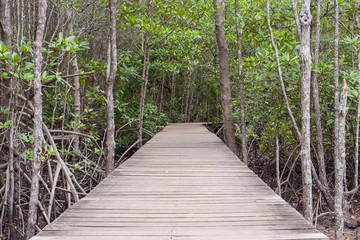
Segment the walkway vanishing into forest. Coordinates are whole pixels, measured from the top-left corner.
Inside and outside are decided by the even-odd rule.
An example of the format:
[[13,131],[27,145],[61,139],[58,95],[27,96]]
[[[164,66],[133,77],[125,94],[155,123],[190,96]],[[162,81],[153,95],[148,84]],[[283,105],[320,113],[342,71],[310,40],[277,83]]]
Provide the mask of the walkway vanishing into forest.
[[133,155],[130,159],[114,171],[86,197],[66,211],[33,239],[40,240],[49,239],[104,240],[113,239],[130,240],[134,239],[145,240],[161,240],[165,239],[188,240],[270,239],[328,239],[324,234],[320,233],[295,210],[268,187],[250,170],[213,134],[200,124],[171,124],[158,134]]

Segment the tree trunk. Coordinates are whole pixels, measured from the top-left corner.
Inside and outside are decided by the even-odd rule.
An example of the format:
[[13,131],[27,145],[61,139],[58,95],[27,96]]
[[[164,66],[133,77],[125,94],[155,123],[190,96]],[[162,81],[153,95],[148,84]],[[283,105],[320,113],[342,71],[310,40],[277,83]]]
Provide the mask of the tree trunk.
[[279,56],[278,49],[276,43],[274,39],[273,33],[270,21],[270,15],[269,10],[270,6],[269,5],[269,1],[267,0],[267,23],[272,45],[274,49],[275,53],[276,60],[280,83],[283,95],[288,113],[294,128],[295,129],[298,140],[301,141],[301,134],[297,124],[295,118],[292,113],[288,99],[282,74],[282,71]]
[[346,105],[347,101],[347,93],[348,87],[344,78],[344,82],[340,101],[339,106],[339,138],[338,142],[339,146],[338,153],[339,154],[337,163],[335,161],[335,239],[339,240],[343,239],[344,224],[343,211],[343,198],[344,190],[343,186],[344,178],[344,171],[346,160],[346,148],[345,144],[346,136],[346,117],[348,110]]
[[303,201],[304,217],[310,222],[312,222],[312,184],[311,167],[312,165],[310,151],[310,140],[311,136],[310,127],[310,110],[311,88],[311,66],[312,62],[311,55],[311,23],[312,19],[311,10],[311,0],[303,0],[302,2],[300,18],[297,13],[296,0],[292,0],[292,5],[298,36],[301,44],[300,46],[299,57],[301,65],[301,109],[302,121],[301,149],[302,171],[303,197]]
[[8,215],[10,231],[10,236],[7,237],[11,240],[14,235],[14,205],[15,183],[15,174],[14,170],[15,158],[14,159],[16,149],[15,144],[16,143],[15,138],[16,132],[15,134],[16,124],[16,107],[17,103],[18,83],[18,78],[13,77],[9,80],[11,81],[10,86],[11,86],[10,93],[10,118],[12,121],[10,128],[9,139],[9,160],[8,162],[9,178],[5,180],[10,181],[9,187],[8,202],[7,200],[8,206]]
[[34,141],[33,157],[32,166],[32,179],[30,193],[30,199],[29,206],[28,219],[26,233],[26,239],[31,238],[35,233],[35,226],[37,221],[37,217],[39,188],[39,177],[41,165],[42,145],[43,138],[42,123],[42,102],[41,79],[41,66],[43,57],[42,54],[43,36],[45,25],[46,20],[47,0],[39,0],[38,13],[37,25],[36,30],[36,35],[34,43],[34,89],[34,129],[33,127]]
[[190,97],[188,110],[187,117],[187,122],[190,122],[191,117],[192,113],[193,105],[194,93],[196,86],[196,80],[197,72],[195,69],[195,71],[192,83],[191,89],[191,93]]
[[278,131],[277,129],[276,136],[276,171],[277,187],[277,192],[280,197],[281,195],[281,187],[280,170],[280,154],[279,137]]
[[184,122],[186,122],[188,118],[189,101],[190,96],[191,92],[192,78],[193,80],[192,75],[195,75],[194,71],[191,71],[190,69],[189,73],[187,85],[186,94],[185,102],[184,115]]
[[171,84],[170,105],[170,112],[172,112],[174,108],[175,104],[174,100],[176,96],[176,75],[177,74],[173,73]]
[[107,176],[110,172],[112,172],[114,168],[115,146],[115,128],[114,113],[114,109],[113,88],[116,76],[117,68],[117,54],[116,31],[116,24],[117,4],[117,0],[109,0],[110,16],[110,63],[109,74],[107,80],[106,93],[107,115],[107,130],[106,145],[107,149],[106,158],[106,172]]
[[175,98],[176,94],[176,74],[174,73],[172,78],[171,89],[171,100],[173,100]]
[[[334,146],[335,180],[335,239],[339,240],[343,239],[344,222],[342,204],[343,206],[343,190],[344,164],[342,161],[342,155],[344,150],[342,144],[343,138],[342,134],[345,134],[345,116],[340,116],[339,86],[339,4],[338,0],[334,0],[335,12],[335,20],[334,43],[334,106],[335,110],[334,117]],[[346,97],[345,99],[345,109],[346,107]],[[344,120],[343,124],[340,120]],[[343,92],[343,98],[344,96],[344,90]],[[346,83],[344,83],[345,88]],[[340,112],[343,114],[345,112]]]
[[10,0],[0,0],[0,13],[1,39],[6,45],[10,46],[12,41],[12,34],[11,15],[11,11]]
[[[311,169],[312,175],[314,179],[317,186],[321,192],[324,196],[327,203],[330,209],[333,210],[334,208],[334,201],[328,188],[323,185],[318,176],[314,166],[313,165],[311,161]],[[297,12],[296,2],[295,0],[291,0],[292,4],[293,10],[296,26],[297,31],[299,39],[300,41],[301,32],[300,21]]]
[[226,141],[229,148],[235,153],[237,152],[235,140],[235,133],[232,107],[231,104],[231,93],[229,73],[229,51],[225,36],[225,32],[223,18],[223,0],[214,0],[213,3],[215,11],[215,28],[216,38],[218,46],[219,52],[220,74],[221,97],[223,110],[223,117],[225,136]]
[[[358,167],[359,169],[359,145],[360,117],[360,52],[359,50],[358,57],[358,92],[357,109],[356,124],[355,143],[354,164],[354,176],[353,189],[349,192],[346,194],[354,194],[358,191],[359,187],[359,179],[358,181],[359,176],[359,172]],[[358,28],[358,32],[360,35],[360,24],[356,14],[355,15],[356,24]]]
[[158,110],[159,115],[161,114],[162,110],[163,103],[164,97],[164,89],[165,79],[166,75],[165,74],[162,76],[161,85],[160,96],[159,111]]
[[151,35],[148,40],[147,32],[145,35],[144,44],[144,51],[143,55],[144,55],[143,65],[143,69],[141,86],[140,105],[139,109],[138,134],[138,147],[140,148],[142,145],[142,131],[144,115],[144,108],[146,95],[148,78],[149,68],[150,63],[149,62],[150,53],[151,39]]
[[[142,145],[142,130],[143,126],[144,110],[145,101],[147,88],[148,77],[149,73],[150,61],[150,53],[152,38],[152,33],[147,32],[144,34],[143,43],[143,67],[141,85],[140,105],[139,107],[138,128],[138,147],[139,149]],[[150,14],[149,18],[153,21],[153,4],[152,0],[148,0],[148,7]]]
[[319,57],[320,34],[321,16],[321,0],[317,0],[317,8],[316,31],[315,52],[314,57],[313,70],[311,73],[311,80],[312,94],[315,113],[316,136],[319,171],[319,176],[320,180],[325,187],[328,188],[328,183],[326,175],[325,157],[324,153],[323,140],[322,128],[321,119],[321,110],[319,94],[317,78],[317,69]]
[[[0,33],[1,39],[9,48],[12,44],[12,32],[11,11],[10,0],[0,0],[0,23],[1,35]],[[1,80],[0,84],[1,83],[4,87],[0,88],[2,89],[0,98],[1,102],[0,103],[0,107],[8,107],[10,96],[10,81],[4,78],[0,78]],[[10,65],[6,65],[5,67],[7,72],[11,71],[11,67]]]
[[355,147],[354,167],[355,168],[354,177],[354,188],[355,192],[358,190],[359,186],[359,180],[358,182],[359,175],[358,171],[359,165],[359,134],[360,114],[360,52],[359,50],[358,61],[358,102],[356,122],[356,128]]
[[301,44],[299,54],[301,65],[301,96],[302,128],[301,149],[302,171],[304,215],[309,222],[312,222],[312,182],[311,169],[310,140],[311,136],[310,121],[311,120],[310,113],[311,85],[311,66],[312,62],[311,55],[311,39],[310,34],[312,17],[310,8],[311,2],[310,0],[303,0],[300,16],[301,32]]
[[240,108],[241,120],[240,118],[241,124],[241,133],[242,153],[243,161],[247,166],[248,162],[247,152],[246,135],[246,130],[245,113],[244,92],[244,79],[243,70],[242,49],[242,33],[240,28],[239,15],[239,7],[238,0],[235,0],[236,30],[237,34],[238,54],[238,62],[239,84],[239,90]]
[[[74,98],[74,112],[75,118],[74,120],[77,125],[80,122],[79,117],[81,113],[81,104],[80,83],[80,77],[78,76],[79,72],[78,61],[77,53],[76,52],[72,54],[72,72],[75,76],[74,77],[73,84],[74,88],[73,92]],[[69,30],[69,34],[72,35],[74,34],[73,25],[73,19],[72,14],[70,10],[67,10],[66,13],[69,22],[68,26]],[[73,148],[75,151],[79,151],[79,149],[80,141],[79,136],[75,135],[74,137],[73,144]],[[78,132],[78,127],[77,130]]]

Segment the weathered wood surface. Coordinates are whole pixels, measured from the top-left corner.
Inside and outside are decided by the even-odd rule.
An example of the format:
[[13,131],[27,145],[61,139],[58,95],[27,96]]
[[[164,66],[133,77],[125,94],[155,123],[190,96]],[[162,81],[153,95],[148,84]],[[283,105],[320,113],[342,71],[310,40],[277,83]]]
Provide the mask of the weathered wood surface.
[[66,211],[57,219],[34,238],[34,240],[67,239],[88,239],[161,240],[165,239],[188,240],[273,239],[328,239],[324,234],[320,233],[295,210],[277,195],[251,171],[213,134],[200,124],[171,124],[147,143],[126,162],[118,168],[86,197]]

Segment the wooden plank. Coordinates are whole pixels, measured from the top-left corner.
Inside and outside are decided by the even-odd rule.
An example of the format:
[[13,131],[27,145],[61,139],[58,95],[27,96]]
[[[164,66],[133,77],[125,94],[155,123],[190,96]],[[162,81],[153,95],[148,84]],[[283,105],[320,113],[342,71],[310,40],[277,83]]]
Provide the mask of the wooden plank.
[[33,239],[37,240],[66,239],[104,239],[149,240],[176,239],[180,240],[245,239],[328,239],[324,234],[320,233],[295,210],[277,195],[236,157],[215,135],[199,124],[171,124],[149,141],[126,162],[112,173],[87,196],[69,209]]

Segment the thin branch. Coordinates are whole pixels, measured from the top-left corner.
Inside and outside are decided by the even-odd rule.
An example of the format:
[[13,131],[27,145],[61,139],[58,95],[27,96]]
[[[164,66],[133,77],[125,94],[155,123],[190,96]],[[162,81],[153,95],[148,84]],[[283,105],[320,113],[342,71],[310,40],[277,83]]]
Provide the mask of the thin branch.
[[[296,122],[295,117],[294,117],[290,106],[285,87],[284,81],[283,79],[281,66],[279,56],[277,45],[274,39],[273,31],[270,23],[269,4],[269,0],[267,0],[266,3],[266,12],[268,29],[270,34],[271,42],[272,45],[275,52],[275,55],[277,64],[277,68],[279,76],[279,79],[283,95],[288,113],[292,123],[297,135],[298,140],[300,141],[301,139],[301,134]],[[294,0],[291,1],[294,2]]]
[[101,148],[94,137],[93,136],[82,133],[77,132],[73,131],[63,130],[49,130],[50,133],[61,133],[66,134],[75,135],[87,138],[90,138],[96,145],[100,150]]
[[[74,77],[87,75],[91,75],[95,73],[96,72],[93,71],[89,72],[75,74],[62,76],[60,76],[61,79],[65,79]],[[57,81],[57,78],[53,78],[43,83],[42,85],[48,85]]]
[[137,145],[138,141],[138,140],[134,142],[121,156],[118,160],[116,166],[117,168],[122,162],[122,160],[127,153]]

